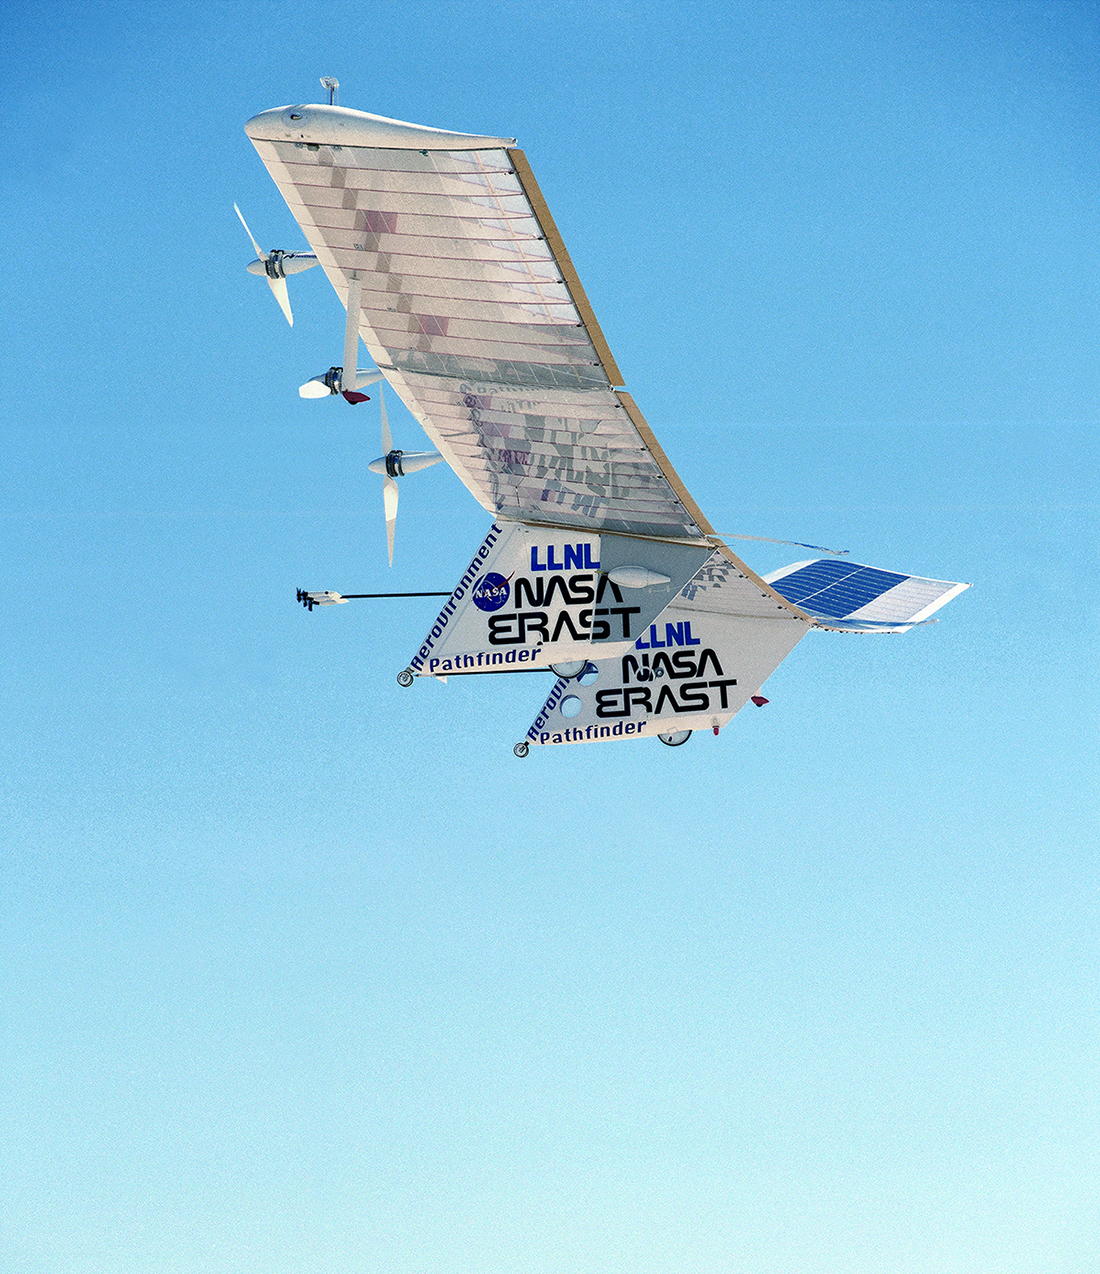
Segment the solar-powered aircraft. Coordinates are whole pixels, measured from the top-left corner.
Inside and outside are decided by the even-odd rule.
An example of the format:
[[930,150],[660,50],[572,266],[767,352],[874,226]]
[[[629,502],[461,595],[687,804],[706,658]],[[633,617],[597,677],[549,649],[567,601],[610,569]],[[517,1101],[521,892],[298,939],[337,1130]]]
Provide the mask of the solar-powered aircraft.
[[[303,385],[302,396],[342,396],[357,403],[364,385],[384,379],[415,417],[439,452],[411,453],[394,450],[383,414],[383,455],[370,467],[384,476],[391,565],[398,478],[443,458],[493,519],[486,536],[397,681],[550,668],[558,679],[514,753],[525,757],[531,747],[653,737],[677,747],[700,729],[718,733],[747,702],[767,703],[759,691],[770,674],[810,629],[857,633],[900,633],[922,623],[968,586],[819,557],[761,576],[744,563],[713,529],[690,496],[630,395],[526,159],[512,138],[469,135],[406,123],[329,104],[288,106],[262,112],[245,128],[347,312],[343,364]],[[328,592],[298,595],[311,608],[345,600]],[[364,373],[357,368],[360,337],[378,368]]]

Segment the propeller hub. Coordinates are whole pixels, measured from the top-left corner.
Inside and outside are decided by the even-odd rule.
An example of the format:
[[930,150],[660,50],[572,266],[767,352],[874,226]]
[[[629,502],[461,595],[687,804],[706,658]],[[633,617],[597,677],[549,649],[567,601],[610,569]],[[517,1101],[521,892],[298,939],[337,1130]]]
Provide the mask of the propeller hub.
[[283,250],[273,249],[268,255],[264,263],[265,273],[269,279],[280,279],[285,278],[285,272],[283,266],[283,259],[286,254]]

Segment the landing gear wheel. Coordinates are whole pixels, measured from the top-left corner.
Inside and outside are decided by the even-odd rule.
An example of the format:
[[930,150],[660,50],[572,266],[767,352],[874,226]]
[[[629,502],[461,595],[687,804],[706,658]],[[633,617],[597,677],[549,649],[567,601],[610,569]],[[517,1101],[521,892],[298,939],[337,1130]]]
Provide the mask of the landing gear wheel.
[[568,680],[582,675],[587,666],[587,660],[579,660],[559,663],[550,665],[551,670],[561,678]]
[[515,757],[522,759],[528,756],[529,750],[529,744],[525,742],[521,742],[514,745],[513,750]]
[[404,688],[410,687],[414,681],[414,673],[409,669],[404,669],[397,676],[397,681],[400,686]]
[[691,729],[658,734],[658,739],[664,744],[671,747],[681,746],[688,741],[692,733]]

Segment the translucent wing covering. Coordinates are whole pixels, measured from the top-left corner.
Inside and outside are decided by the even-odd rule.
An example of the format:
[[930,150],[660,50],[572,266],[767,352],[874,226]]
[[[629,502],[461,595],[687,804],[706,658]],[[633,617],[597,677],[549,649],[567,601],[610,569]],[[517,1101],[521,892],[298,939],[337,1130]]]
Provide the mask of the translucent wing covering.
[[360,333],[372,357],[475,498],[496,516],[579,529],[619,531],[698,542],[710,531],[627,394],[615,390],[623,382],[522,152],[503,139],[448,134],[336,107],[300,106],[267,111],[247,123],[247,132],[345,305],[352,276],[361,280]]

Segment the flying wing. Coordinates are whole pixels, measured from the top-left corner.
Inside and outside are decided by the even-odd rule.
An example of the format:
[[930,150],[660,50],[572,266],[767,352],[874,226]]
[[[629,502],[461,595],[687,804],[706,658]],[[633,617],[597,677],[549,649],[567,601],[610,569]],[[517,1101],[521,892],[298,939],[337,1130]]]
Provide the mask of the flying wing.
[[[366,382],[355,370],[358,339],[467,488],[495,521],[400,681],[552,666],[561,676],[516,755],[538,745],[655,734],[675,746],[704,725],[719,730],[746,702],[767,703],[756,691],[810,627],[862,632],[899,632],[921,622],[967,586],[834,561],[803,562],[761,578],[722,543],[684,487],[629,394],[524,154],[511,139],[446,132],[333,106],[303,105],[268,110],[247,122],[248,134],[347,310],[344,368],[315,379],[327,395]],[[336,594],[308,594],[315,604],[333,604]]]
[[[266,110],[245,125],[249,136],[343,302],[358,305],[361,338],[389,382],[475,498],[497,518],[579,531],[624,533],[719,548],[729,561],[763,582],[720,543],[660,448],[623,381],[524,154],[511,139],[448,133],[333,106],[305,105]],[[776,593],[773,599],[794,615],[802,612]]]

